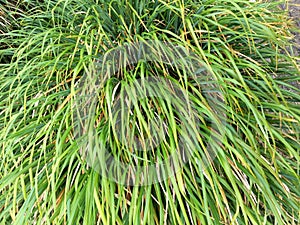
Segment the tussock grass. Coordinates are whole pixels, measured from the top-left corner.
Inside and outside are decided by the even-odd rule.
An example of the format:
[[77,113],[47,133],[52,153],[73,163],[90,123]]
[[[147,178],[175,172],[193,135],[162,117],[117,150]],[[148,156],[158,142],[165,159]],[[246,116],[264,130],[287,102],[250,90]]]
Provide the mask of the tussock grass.
[[[252,2],[240,0],[172,1],[139,1],[127,0],[115,1],[93,0],[33,1],[21,1],[12,8],[5,3],[0,6],[0,29],[0,144],[1,148],[0,179],[0,224],[242,224],[299,224],[299,172],[300,89],[293,84],[300,82],[300,70],[295,57],[290,55],[290,21],[285,13],[278,6],[281,2]],[[224,110],[226,116],[225,137],[218,149],[218,155],[210,165],[204,168],[201,162],[201,149],[196,151],[191,159],[177,175],[163,182],[147,186],[124,186],[106,179],[90,168],[80,154],[74,136],[73,100],[76,94],[75,84],[106,51],[121,44],[149,40],[157,40],[171,42],[184,47],[199,57],[220,85],[226,103]],[[118,80],[134,79],[140,65],[132,70],[111,78]],[[169,76],[179,85],[186,75],[179,72]],[[146,74],[161,73],[159,66],[146,67]],[[104,92],[101,97],[108,100],[112,92]],[[192,81],[186,85],[190,88],[196,87]],[[116,156],[123,158],[122,152],[115,151]],[[171,114],[167,114],[167,121],[173,121]],[[109,109],[100,108],[105,115]],[[138,122],[143,119],[141,115],[137,115]],[[198,105],[199,112],[203,106]]]

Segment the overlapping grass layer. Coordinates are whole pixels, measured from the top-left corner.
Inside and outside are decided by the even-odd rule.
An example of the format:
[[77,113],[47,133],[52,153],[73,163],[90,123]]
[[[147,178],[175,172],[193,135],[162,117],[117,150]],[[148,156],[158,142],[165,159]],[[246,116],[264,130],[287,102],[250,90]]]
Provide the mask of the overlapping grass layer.
[[[40,1],[33,0],[10,3],[1,0],[0,11],[0,140],[1,151],[0,176],[0,224],[203,224],[299,224],[299,159],[300,102],[299,87],[294,86],[300,81],[300,74],[296,59],[289,55],[291,51],[289,44],[292,39],[289,30],[290,22],[285,13],[277,7],[280,2],[256,3],[241,0],[171,1],[122,0],[118,1],[76,0],[56,1],[52,0]],[[218,147],[218,155],[210,165],[204,168],[198,151],[178,174],[161,183],[145,186],[124,186],[103,178],[88,166],[79,153],[74,138],[72,100],[76,94],[74,85],[89,67],[109,49],[127,42],[131,43],[144,40],[157,40],[175,43],[188,49],[200,58],[220,84],[225,103],[224,112],[226,116],[225,137]],[[172,76],[181,86],[185,73]],[[125,74],[134,79],[134,70]],[[105,99],[113,93],[106,92],[101,96]],[[120,74],[113,79],[127,80]],[[121,152],[116,151],[117,157],[123,158]],[[185,85],[193,88],[193,81]],[[108,109],[102,108],[104,115]]]

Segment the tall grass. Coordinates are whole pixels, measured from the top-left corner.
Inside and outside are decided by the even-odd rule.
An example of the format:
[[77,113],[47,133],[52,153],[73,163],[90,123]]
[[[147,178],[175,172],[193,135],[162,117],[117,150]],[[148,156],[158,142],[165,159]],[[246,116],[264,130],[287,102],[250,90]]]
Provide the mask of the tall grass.
[[[299,208],[300,132],[300,93],[299,89],[300,69],[296,57],[290,54],[292,36],[290,32],[291,22],[286,13],[277,6],[282,2],[254,2],[239,0],[208,0],[202,1],[180,0],[168,1],[124,0],[118,1],[92,0],[38,1],[18,1],[10,5],[1,0],[0,13],[0,42],[0,143],[1,148],[0,179],[0,224],[203,224],[298,224],[300,219]],[[225,136],[218,148],[218,154],[212,163],[205,167],[201,163],[201,150],[195,150],[194,155],[178,174],[162,182],[146,186],[130,186],[118,184],[103,177],[89,167],[83,158],[74,139],[74,129],[73,106],[77,82],[101,56],[111,49],[122,44],[149,40],[157,40],[174,43],[187,49],[200,58],[221,87],[225,103],[224,113],[226,117]],[[131,70],[111,78],[128,82],[128,77],[132,79],[141,67],[137,66]],[[168,77],[182,86],[181,80],[187,75],[178,72]],[[108,91],[99,96],[108,101],[113,93]],[[151,66],[146,68],[148,74],[162,70]],[[186,83],[188,89],[196,88],[194,81]],[[108,114],[109,108],[99,108],[100,113]],[[212,110],[202,105],[197,110]],[[140,114],[136,120],[143,120]],[[115,152],[122,158],[122,152]],[[174,119],[169,114],[168,121]]]

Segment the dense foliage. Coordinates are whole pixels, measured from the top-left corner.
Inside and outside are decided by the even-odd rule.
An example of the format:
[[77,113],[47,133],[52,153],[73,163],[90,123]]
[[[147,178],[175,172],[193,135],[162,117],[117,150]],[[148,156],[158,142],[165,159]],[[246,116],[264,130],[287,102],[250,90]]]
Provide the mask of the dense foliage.
[[[299,224],[300,171],[300,93],[299,89],[300,69],[291,47],[292,36],[290,32],[291,22],[286,13],[278,7],[280,2],[254,2],[246,0],[177,0],[171,1],[153,0],[124,0],[116,1],[94,0],[47,0],[7,1],[0,0],[0,168],[0,224],[215,224]],[[204,168],[200,162],[201,149],[196,148],[195,153],[178,174],[162,182],[144,186],[130,186],[118,184],[101,176],[87,165],[79,151],[74,138],[73,100],[76,94],[75,84],[106,51],[122,44],[148,40],[157,40],[174,43],[187,49],[199,58],[220,85],[225,103],[224,113],[226,117],[225,134],[214,161]],[[142,64],[138,64],[135,68],[112,77],[117,81],[128,82],[135,77]],[[174,72],[165,77],[182,86],[181,80],[186,78],[183,72]],[[144,68],[146,74],[164,73],[160,66],[152,63]],[[114,86],[101,93],[100,97],[109,101]],[[195,82],[191,80],[185,84],[188,90],[195,88]],[[198,104],[198,110],[211,111],[205,104]],[[165,115],[168,122],[174,119],[170,113]],[[115,155],[122,158],[122,151],[114,151]],[[100,108],[104,114],[108,111],[107,107]],[[197,99],[197,91],[189,93]],[[135,120],[142,120],[142,115],[137,115]]]

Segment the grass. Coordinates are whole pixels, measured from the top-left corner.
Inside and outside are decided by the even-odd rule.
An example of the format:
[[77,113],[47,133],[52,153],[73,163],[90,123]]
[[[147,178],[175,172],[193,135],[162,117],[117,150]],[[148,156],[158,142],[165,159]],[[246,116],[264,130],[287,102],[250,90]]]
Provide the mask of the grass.
[[[292,56],[292,22],[279,7],[280,2],[261,2],[218,0],[194,1],[188,0],[160,1],[132,0],[110,1],[91,0],[41,1],[34,0],[9,2],[1,0],[0,13],[0,142],[1,149],[0,178],[0,224],[298,224],[300,219],[299,208],[300,97],[299,92],[300,72],[297,56]],[[162,182],[144,186],[123,185],[107,179],[91,168],[80,153],[75,137],[74,102],[76,98],[76,84],[107,51],[122,44],[149,40],[171,42],[192,52],[218,83],[222,92],[226,122],[223,128],[225,135],[215,147],[218,154],[207,166],[203,166],[203,156],[206,149],[201,143],[207,141],[199,132],[191,132],[190,137],[200,143],[192,150],[192,157],[177,174]],[[97,96],[104,101],[97,108],[98,115],[104,115],[97,130],[101,140],[110,140],[109,145],[112,154],[121,160],[132,160],[132,155],[120,148],[114,134],[105,131],[113,120],[109,118],[113,93],[117,83],[129,84],[141,74],[146,77],[163,76],[185,90],[200,116],[203,111],[208,116],[213,111],[208,105],[202,104],[199,83],[182,70],[172,70],[170,66],[153,63],[138,62],[132,69],[126,69],[112,76]],[[164,143],[152,160],[166,157],[177,146],[176,131],[188,135],[176,121],[176,109],[159,99],[156,103],[167,122],[169,142]],[[139,123],[148,120],[139,107],[150,113],[153,102],[146,101],[134,109],[134,119]],[[151,157],[140,152],[138,157],[147,160]]]

